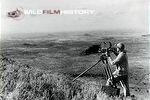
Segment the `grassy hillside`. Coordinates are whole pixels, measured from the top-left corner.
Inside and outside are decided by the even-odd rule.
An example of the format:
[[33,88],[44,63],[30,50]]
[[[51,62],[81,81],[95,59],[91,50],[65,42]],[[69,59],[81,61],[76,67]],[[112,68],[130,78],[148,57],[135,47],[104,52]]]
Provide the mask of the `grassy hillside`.
[[[140,35],[136,36],[136,33],[119,33],[112,34],[112,32],[83,32],[81,35],[80,31],[78,34],[72,33],[70,36],[70,33],[58,34],[51,34],[41,37],[29,38],[25,39],[23,38],[19,39],[15,38],[9,40],[1,41],[1,46],[0,53],[5,56],[0,57],[1,61],[0,70],[0,83],[1,81],[0,90],[1,98],[5,98],[6,100],[12,100],[15,98],[17,98],[13,100],[122,100],[121,98],[109,98],[104,94],[100,92],[101,84],[105,84],[106,80],[105,78],[105,74],[103,71],[104,66],[100,63],[82,76],[76,82],[72,83],[71,81],[74,77],[78,75],[83,71],[94,64],[98,61],[100,56],[99,54],[86,56],[81,56],[80,53],[88,47],[92,45],[98,44],[103,41],[110,41],[114,44],[120,42],[120,41],[125,43],[128,55],[130,68],[129,73],[129,78],[131,94],[137,94],[136,97],[132,95],[132,98],[132,99],[137,100],[135,98],[142,100],[149,96],[149,75],[150,77],[149,68],[149,58],[150,60],[149,51],[149,38],[147,35],[141,36]],[[114,70],[115,66],[111,68]],[[115,57],[112,55],[113,59]]]
[[[0,88],[0,96],[1,96],[0,100],[125,100],[125,97],[124,99],[120,97],[119,98],[115,97],[111,97],[111,98],[104,94],[100,92],[101,87],[101,83],[91,82],[87,82],[79,81],[79,80],[73,83],[71,82],[72,78],[68,76],[56,73],[54,73],[47,71],[38,70],[29,66],[28,65],[19,63],[13,60],[7,58],[3,56],[0,56],[1,65],[0,66],[0,83],[1,81]],[[136,97],[132,95],[132,96],[127,99],[128,100],[145,100],[140,97]]]
[[[70,100],[74,98],[75,98],[76,95],[78,95],[78,98],[85,98],[90,95],[94,97],[95,94],[98,89],[99,89],[96,83],[92,83],[86,84],[86,87],[79,81],[72,83],[70,78],[61,74],[49,72],[42,71],[29,67],[31,66],[20,64],[18,63],[13,60],[1,56],[1,66],[0,70],[1,72],[0,78],[1,82],[2,82],[0,87],[1,93],[1,98],[3,98],[2,100],[6,99],[15,100]],[[90,88],[94,89],[92,92]],[[79,95],[80,93],[80,97]]]

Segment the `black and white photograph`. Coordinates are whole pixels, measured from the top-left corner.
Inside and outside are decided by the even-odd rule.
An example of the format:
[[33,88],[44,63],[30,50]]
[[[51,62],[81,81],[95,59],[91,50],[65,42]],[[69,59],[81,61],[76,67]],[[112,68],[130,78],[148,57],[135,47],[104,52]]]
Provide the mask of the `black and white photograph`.
[[0,34],[0,100],[150,100],[150,57],[149,50],[150,52],[149,13],[149,0],[1,0],[0,10],[1,18],[0,22],[1,26]]

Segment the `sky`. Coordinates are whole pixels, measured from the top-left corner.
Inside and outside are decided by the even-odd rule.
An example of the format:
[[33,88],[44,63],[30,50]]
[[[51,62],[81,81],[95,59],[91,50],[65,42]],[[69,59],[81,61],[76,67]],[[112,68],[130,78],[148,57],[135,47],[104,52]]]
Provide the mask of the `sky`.
[[[54,32],[73,31],[77,31],[98,30],[133,30],[142,32],[147,32],[148,30],[148,0],[2,0],[2,9],[1,13],[2,13],[1,17],[2,21],[2,34],[7,36],[12,35],[16,33],[22,34],[26,34],[30,35],[30,33],[49,33]],[[56,9],[67,10],[84,9],[95,10],[96,14],[90,15],[33,15],[25,15],[23,19],[19,20],[15,20],[6,16],[7,12],[15,10],[16,8],[25,9],[39,9],[43,10]]]

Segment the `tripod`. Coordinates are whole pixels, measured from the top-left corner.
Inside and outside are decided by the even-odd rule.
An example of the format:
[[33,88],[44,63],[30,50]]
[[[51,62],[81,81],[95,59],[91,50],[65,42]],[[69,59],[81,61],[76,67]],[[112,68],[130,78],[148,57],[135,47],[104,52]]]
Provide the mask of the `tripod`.
[[[111,52],[113,51],[110,51],[115,49],[112,47],[112,43],[110,42],[103,42],[100,44],[100,48],[98,45],[98,51],[95,51],[102,54],[100,57],[100,59],[95,64],[84,71],[72,80],[73,83],[75,80],[76,80],[85,73],[91,69],[95,66],[100,62],[103,61],[101,62],[105,65],[104,70],[105,74],[107,78],[107,80],[110,80],[109,85],[102,86],[101,91],[104,92],[110,96],[119,96],[120,91],[119,87],[118,89],[114,80],[115,79],[113,75],[110,67],[108,61],[106,54],[106,53]],[[89,54],[91,53],[92,55],[93,51],[91,51],[96,49],[94,49],[95,47],[96,46],[92,47],[94,46],[90,47],[91,48],[87,49],[85,53]],[[121,80],[120,83],[122,83]],[[122,86],[124,85],[122,84],[121,84]],[[110,45],[107,45],[108,44]]]
[[109,95],[110,96],[119,96],[120,92],[120,89],[117,88],[116,84],[113,83],[114,77],[110,68],[109,63],[108,65],[108,60],[106,54],[102,54],[100,58],[101,59],[96,62],[98,63],[95,63],[95,64],[84,71],[72,80],[73,83],[75,80],[76,80],[85,73],[91,69],[95,66],[100,62],[102,61],[102,63],[106,66],[104,68],[107,79],[108,79],[112,80],[110,82],[111,84],[107,86],[106,84],[106,86],[102,86],[101,91]]
[[108,62],[107,58],[105,54],[102,54],[100,58],[101,59],[96,62],[98,63],[95,63],[95,64],[84,71],[72,80],[73,83],[75,80],[76,80],[85,73],[94,67],[99,63],[102,61],[105,66],[104,69],[107,79],[110,78],[112,81],[114,77],[113,78],[112,72],[108,63]]

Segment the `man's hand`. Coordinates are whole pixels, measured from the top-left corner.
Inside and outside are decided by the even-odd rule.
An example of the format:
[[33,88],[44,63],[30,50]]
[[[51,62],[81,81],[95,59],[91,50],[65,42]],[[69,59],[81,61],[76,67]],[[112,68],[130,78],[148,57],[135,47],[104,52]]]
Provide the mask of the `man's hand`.
[[106,53],[107,58],[108,57],[110,57],[110,52],[108,50]]
[[116,56],[120,53],[117,52],[117,48],[113,47],[108,50],[111,52],[113,52]]

